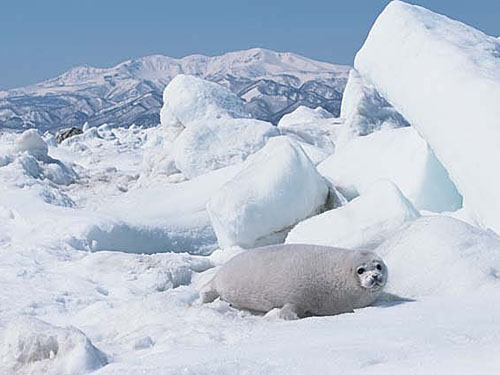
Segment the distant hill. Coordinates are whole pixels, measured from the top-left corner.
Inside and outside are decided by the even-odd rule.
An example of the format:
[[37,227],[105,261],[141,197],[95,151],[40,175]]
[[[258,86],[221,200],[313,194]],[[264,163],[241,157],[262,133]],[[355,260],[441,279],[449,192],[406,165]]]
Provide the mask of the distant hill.
[[245,100],[254,117],[275,123],[285,114],[302,105],[313,107],[321,106],[335,115],[339,115],[340,103],[350,67],[316,61],[291,53],[282,53],[256,48],[212,57],[201,55],[193,55],[178,59],[157,55],[126,61],[112,68],[76,67],[58,77],[30,86],[0,92],[0,127],[18,129],[35,127],[43,131],[72,126],[82,126],[86,121],[91,125],[129,126],[133,124],[144,126],[153,126],[159,123],[159,113],[162,103],[162,91],[171,79],[179,73],[192,74],[228,87]]

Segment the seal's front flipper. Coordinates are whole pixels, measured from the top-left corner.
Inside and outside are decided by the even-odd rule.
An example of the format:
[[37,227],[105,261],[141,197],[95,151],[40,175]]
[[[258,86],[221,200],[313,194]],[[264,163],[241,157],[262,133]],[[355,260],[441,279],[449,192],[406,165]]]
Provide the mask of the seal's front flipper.
[[207,284],[202,287],[199,293],[200,297],[199,301],[201,305],[202,304],[213,302],[215,300],[220,296],[214,286],[214,279],[212,278]]
[[299,319],[304,316],[305,312],[304,310],[300,308],[296,305],[295,304],[287,303],[280,310],[278,314],[278,318],[285,320],[295,320]]

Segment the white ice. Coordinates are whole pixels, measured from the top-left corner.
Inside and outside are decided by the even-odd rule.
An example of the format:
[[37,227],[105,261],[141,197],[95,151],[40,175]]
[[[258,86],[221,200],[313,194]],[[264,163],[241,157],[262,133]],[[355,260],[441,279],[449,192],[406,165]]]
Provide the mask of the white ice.
[[279,134],[277,128],[271,124],[266,122],[252,119],[216,119],[214,120],[194,122],[188,128],[183,131],[175,141],[173,151],[176,168],[182,172],[187,178],[192,178],[216,169],[239,163],[264,146],[268,139]]
[[379,245],[405,223],[414,220],[420,216],[418,212],[408,200],[394,184],[388,180],[379,180],[359,196],[344,206],[323,213],[300,222],[291,230],[286,239],[286,243],[301,243],[322,245],[353,249],[373,249]]
[[380,95],[374,87],[365,81],[355,69],[351,69],[346,87],[344,91],[341,106],[341,116],[343,124],[338,133],[337,138],[340,147],[354,137],[367,135],[381,129],[388,129],[409,126],[408,122]]
[[318,173],[314,165],[304,152],[299,145],[285,137],[275,137],[268,141],[267,145],[249,158],[244,164],[243,170],[213,195],[207,206],[211,221],[217,236],[219,245],[223,248],[233,246],[250,247],[254,246],[257,240],[268,235],[284,230],[299,221],[313,214],[325,204],[328,192],[328,188],[324,180]]
[[222,118],[247,118],[251,117],[244,106],[244,102],[235,94],[228,89],[218,84],[189,75],[179,74],[168,84],[163,93],[163,106],[160,113],[161,124],[165,127],[181,128],[188,127],[192,121],[210,120]]
[[283,135],[288,135],[294,137],[303,142],[311,145],[323,150],[324,152],[331,153],[335,152],[335,140],[340,127],[340,121],[327,111],[320,107],[313,109],[304,106],[300,106],[294,111],[282,117],[278,124],[278,128]]
[[355,59],[355,68],[418,130],[447,170],[464,198],[466,204],[477,216],[482,225],[500,232],[500,178],[497,172],[500,153],[500,41],[471,27],[420,7],[393,0],[377,19],[364,44]]
[[416,208],[437,212],[458,210],[462,204],[462,198],[445,170],[436,158],[426,143],[412,127],[382,130],[366,136],[355,138],[318,166],[319,172],[329,180],[346,198],[351,199],[370,186],[379,179],[388,179],[395,183],[407,198],[413,203]]

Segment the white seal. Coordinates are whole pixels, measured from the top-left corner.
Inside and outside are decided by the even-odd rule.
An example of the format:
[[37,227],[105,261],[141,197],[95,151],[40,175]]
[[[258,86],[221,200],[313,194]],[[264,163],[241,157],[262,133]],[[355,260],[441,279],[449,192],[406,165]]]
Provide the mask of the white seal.
[[333,315],[348,312],[370,305],[380,294],[387,281],[387,268],[383,261],[374,252],[341,249],[332,247],[297,244],[284,244],[265,247],[246,251],[231,259],[221,267],[211,281],[201,289],[200,296],[202,303],[211,302],[219,297],[235,307],[260,312],[267,312],[276,308],[281,309],[279,315],[283,319],[294,319],[311,315]]

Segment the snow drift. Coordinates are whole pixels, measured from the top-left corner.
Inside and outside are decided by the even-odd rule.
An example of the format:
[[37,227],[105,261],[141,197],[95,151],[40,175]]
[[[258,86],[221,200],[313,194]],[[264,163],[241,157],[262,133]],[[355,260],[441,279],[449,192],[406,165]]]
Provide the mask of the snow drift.
[[313,214],[325,204],[328,193],[328,187],[310,160],[299,146],[285,137],[276,137],[269,140],[266,146],[247,159],[243,170],[214,194],[208,203],[207,207],[220,247],[224,248],[232,246],[252,247],[258,239],[284,229]]
[[35,318],[26,317],[17,320],[9,324],[5,333],[2,345],[2,363],[15,371],[27,371],[27,366],[30,373],[71,374],[85,374],[98,369],[108,363],[106,355],[94,346],[83,332],[73,327],[63,328],[57,327]]
[[379,245],[390,235],[405,223],[414,220],[420,216],[418,212],[393,183],[388,180],[381,180],[372,186],[360,196],[342,207],[325,212],[301,222],[294,227],[287,236],[286,243],[301,243],[322,245],[346,248],[363,249],[372,249]]
[[464,24],[417,6],[413,6],[400,1],[392,1],[377,19],[365,43],[355,58],[355,67],[419,132],[428,143],[447,170],[463,196],[466,204],[474,211],[483,226],[500,232],[500,178],[498,172],[498,163],[500,156],[500,41]]
[[407,198],[413,203],[416,208],[439,212],[456,210],[462,206],[462,198],[445,170],[436,158],[426,143],[412,127],[382,130],[366,136],[354,139],[318,166],[319,172],[329,180],[346,198],[351,199],[380,179],[388,179],[395,183]]

